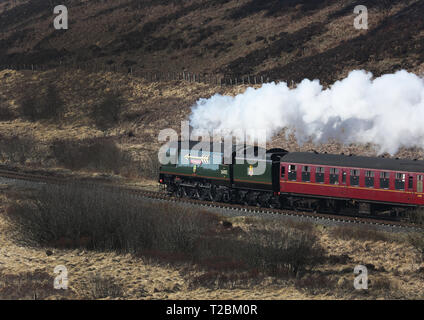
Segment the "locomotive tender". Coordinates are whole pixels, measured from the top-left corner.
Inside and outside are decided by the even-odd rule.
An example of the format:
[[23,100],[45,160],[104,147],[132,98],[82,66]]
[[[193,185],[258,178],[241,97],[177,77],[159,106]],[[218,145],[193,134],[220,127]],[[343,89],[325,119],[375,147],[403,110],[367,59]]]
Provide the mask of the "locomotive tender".
[[168,191],[179,197],[186,197],[219,202],[230,202],[274,208],[284,208],[328,212],[339,212],[357,214],[384,213],[388,212],[392,215],[400,215],[409,209],[424,206],[423,178],[424,174],[424,161],[348,155],[324,154],[313,152],[291,152],[281,149],[262,150],[266,156],[258,161],[265,161],[265,170],[259,175],[252,174],[255,165],[249,164],[245,151],[252,147],[258,152],[258,147],[233,145],[229,159],[225,159],[223,143],[216,151],[211,144],[207,152],[196,152],[197,140],[186,143],[178,142],[168,143],[167,155],[174,155],[176,163],[161,165],[159,183],[166,185]]

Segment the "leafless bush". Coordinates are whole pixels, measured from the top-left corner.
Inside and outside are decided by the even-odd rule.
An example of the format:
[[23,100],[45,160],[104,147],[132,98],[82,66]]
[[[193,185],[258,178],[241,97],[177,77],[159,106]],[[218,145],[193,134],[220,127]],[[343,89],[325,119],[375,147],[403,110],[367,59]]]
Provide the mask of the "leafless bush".
[[386,277],[384,277],[380,276],[370,280],[370,290],[375,291],[379,291],[388,294],[392,291],[397,289],[397,288],[396,284]]
[[39,108],[38,112],[40,118],[45,119],[49,119],[58,120],[62,117],[64,109],[64,102],[61,98],[59,94],[58,89],[53,85],[51,84],[47,86],[46,91],[41,97],[39,103]]
[[108,128],[116,124],[120,119],[122,109],[124,102],[119,92],[111,92],[106,94],[102,101],[98,104],[94,106],[91,115],[97,127],[103,130]]
[[264,273],[281,276],[288,276],[311,267],[323,261],[324,251],[317,243],[315,235],[296,229],[287,229],[279,227],[265,229],[257,229],[247,232],[225,227],[220,223],[219,217],[211,213],[173,205],[153,203],[143,199],[133,197],[129,194],[114,192],[101,187],[87,188],[75,185],[47,186],[34,194],[30,199],[13,203],[7,211],[9,218],[14,222],[26,241],[43,245],[69,248],[82,247],[95,250],[111,250],[130,253],[140,256],[157,258],[172,262],[177,261],[191,262],[203,269],[220,272],[236,271],[249,272],[256,270]]
[[10,137],[0,136],[0,158],[2,162],[8,162],[24,164],[27,159],[31,158],[33,154],[35,149],[33,139],[15,136]]
[[407,217],[408,218],[410,222],[417,224],[423,225],[424,223],[424,208],[420,208],[422,207],[415,209],[408,212]]
[[295,287],[300,290],[305,291],[311,294],[320,294],[329,292],[335,290],[337,283],[335,279],[326,275],[321,274],[306,274],[300,278],[295,280]]
[[124,294],[123,286],[115,278],[108,276],[102,276],[98,274],[93,276],[88,279],[87,288],[88,293],[89,291],[89,298],[93,299],[114,298],[118,298],[123,296]]
[[64,102],[60,97],[57,87],[50,83],[46,88],[39,86],[33,86],[25,89],[24,93],[19,102],[20,115],[27,120],[34,121],[44,119],[49,119],[58,120],[62,116],[64,108]]
[[211,216],[192,210],[173,206],[153,204],[142,199],[133,198],[130,194],[113,192],[100,187],[90,188],[74,185],[64,186],[47,186],[34,194],[30,199],[12,204],[8,211],[10,217],[16,224],[26,239],[45,245],[65,247],[85,247],[89,249],[104,250],[112,250],[142,254],[155,251],[173,253],[178,252],[188,256],[192,255],[199,239],[201,234],[206,232],[210,227]]
[[129,155],[122,151],[112,139],[104,138],[99,139],[86,139],[77,141],[73,140],[57,140],[52,143],[51,148],[52,156],[57,160],[58,164],[72,170],[77,170],[86,169],[95,171],[120,173],[122,169],[126,167],[131,163],[131,159]]
[[352,239],[364,241],[393,241],[393,238],[388,235],[388,234],[370,227],[364,228],[366,227],[342,226],[336,226],[338,227],[333,227],[330,231],[331,236],[344,240],[352,240]]
[[313,234],[294,229],[287,229],[279,228],[264,230],[256,230],[248,235],[248,239],[246,239],[248,244],[243,252],[243,254],[251,265],[278,274],[280,270],[287,270],[295,274],[306,267],[310,267],[321,262],[324,254],[322,248],[317,245],[317,239]]
[[38,113],[37,109],[38,103],[37,97],[35,94],[35,90],[26,90],[22,97],[20,98],[19,105],[19,110],[22,117],[30,121],[35,121],[38,117]]
[[195,289],[201,287],[205,287],[211,289],[233,289],[237,287],[243,286],[247,287],[255,283],[257,283],[264,278],[263,277],[256,268],[249,271],[238,271],[240,270],[223,272],[222,271],[210,270],[198,275],[188,277],[188,287],[191,289]]
[[408,240],[411,245],[420,253],[422,260],[424,260],[424,233],[412,233],[408,235]]
[[138,171],[140,176],[150,179],[157,179],[159,175],[159,173],[160,163],[158,159],[158,154],[155,152],[153,152],[148,154],[142,162],[140,162],[139,167],[139,171]]
[[16,118],[16,115],[7,105],[3,104],[0,100],[0,121],[8,121],[12,120]]
[[15,274],[7,274],[0,271],[0,300],[8,299],[9,300],[14,299],[33,300],[44,299],[52,295],[59,296],[63,298],[73,298],[73,292],[71,289],[65,290],[58,290],[54,289],[53,284],[54,277],[46,272],[44,271],[37,270],[32,272],[27,272]]

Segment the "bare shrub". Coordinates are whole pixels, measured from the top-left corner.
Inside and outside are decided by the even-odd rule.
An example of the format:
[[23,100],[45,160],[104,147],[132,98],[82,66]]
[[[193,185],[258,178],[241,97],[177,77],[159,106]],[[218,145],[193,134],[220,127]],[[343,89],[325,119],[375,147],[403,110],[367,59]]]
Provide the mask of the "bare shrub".
[[375,229],[370,227],[366,227],[344,226],[337,226],[330,229],[330,235],[334,237],[334,238],[338,238],[344,240],[351,240],[353,239],[363,241],[393,241],[393,238],[386,233]]
[[40,118],[45,119],[49,119],[58,120],[62,117],[64,109],[64,102],[61,98],[59,94],[58,89],[53,85],[51,84],[47,86],[46,91],[41,97],[39,103],[39,108],[38,112]]
[[70,288],[67,290],[56,290],[53,286],[54,277],[46,272],[41,270],[34,270],[36,271],[13,274],[9,274],[0,272],[0,300],[8,299],[9,300],[13,299],[34,300],[44,299],[52,295],[61,297],[62,298],[73,298],[74,292]]
[[423,259],[424,261],[424,233],[412,233],[408,235],[408,242],[420,253],[422,261]]
[[30,121],[35,121],[38,117],[38,100],[34,90],[26,90],[24,94],[21,98],[19,102],[19,109],[21,117]]
[[87,187],[71,184],[62,186],[47,186],[35,193],[30,199],[14,202],[7,211],[9,218],[21,232],[23,239],[42,245],[71,248],[82,247],[95,250],[110,250],[135,254],[139,256],[157,258],[170,262],[182,261],[191,262],[203,269],[227,274],[219,279],[235,279],[229,272],[241,271],[240,275],[260,272],[285,277],[295,274],[323,262],[324,250],[319,246],[315,235],[296,229],[288,229],[278,225],[274,228],[256,229],[246,232],[224,227],[217,215],[190,208],[153,202],[140,198],[135,198],[127,193],[113,192],[103,187]]
[[311,294],[320,294],[329,292],[335,290],[337,282],[334,278],[318,273],[319,274],[306,274],[302,277],[295,280],[295,287],[299,290],[305,291]]
[[243,286],[247,287],[253,283],[257,283],[264,278],[263,277],[258,270],[254,269],[249,271],[239,271],[225,272],[213,270],[207,271],[199,275],[193,276],[188,277],[188,287],[192,290],[201,287],[205,287],[211,289],[233,289],[237,287]]
[[422,207],[415,209],[408,212],[407,217],[411,223],[422,225],[424,224],[424,208],[420,208]]
[[131,194],[114,192],[101,187],[89,188],[76,185],[48,186],[33,194],[31,198],[25,201],[15,202],[8,211],[8,217],[14,221],[26,239],[44,245],[66,247],[84,247],[97,250],[111,250],[141,254],[154,251],[174,253],[178,252],[190,257],[193,253],[201,234],[206,232],[210,227],[213,216],[192,210],[173,206],[153,204],[143,199],[132,198]]
[[302,270],[306,267],[311,267],[321,262],[324,254],[322,248],[317,245],[317,238],[313,234],[294,229],[282,229],[278,227],[270,230],[256,230],[249,234],[249,245],[244,253],[251,265],[267,270],[273,273],[277,273],[281,270],[288,270],[294,274]]
[[146,158],[139,164],[139,175],[146,178],[151,179],[156,179],[159,175],[160,163],[158,159],[158,153],[156,152],[152,152],[148,154],[147,154]]
[[118,298],[123,296],[124,292],[122,284],[118,283],[114,277],[108,276],[102,276],[98,274],[90,277],[87,282],[87,290],[89,293],[89,298],[93,299],[114,298]]
[[1,100],[0,103],[0,121],[8,121],[12,120],[16,118],[16,114],[5,104],[1,103]]
[[15,163],[24,164],[27,159],[31,158],[35,150],[34,143],[33,139],[22,137],[14,136],[8,137],[4,136],[0,136],[0,158],[2,162],[8,162]]
[[64,108],[64,102],[61,98],[57,89],[53,84],[49,84],[46,88],[35,86],[26,89],[24,94],[19,101],[19,109],[22,117],[30,121],[34,121],[44,119],[50,119],[57,120],[61,118]]
[[382,291],[388,293],[394,289],[396,289],[396,287],[392,281],[386,277],[377,277],[379,278],[375,278],[370,281],[370,289],[376,291]]
[[94,106],[91,115],[94,121],[98,128],[104,130],[116,124],[120,119],[122,109],[124,102],[120,93],[118,92],[111,92],[106,94],[102,101],[98,104]]
[[108,138],[101,138],[99,139],[86,139],[77,141],[71,140],[57,140],[52,143],[51,150],[53,157],[57,160],[58,164],[72,170],[89,169],[87,170],[118,173],[131,162],[130,156],[121,150],[113,140]]

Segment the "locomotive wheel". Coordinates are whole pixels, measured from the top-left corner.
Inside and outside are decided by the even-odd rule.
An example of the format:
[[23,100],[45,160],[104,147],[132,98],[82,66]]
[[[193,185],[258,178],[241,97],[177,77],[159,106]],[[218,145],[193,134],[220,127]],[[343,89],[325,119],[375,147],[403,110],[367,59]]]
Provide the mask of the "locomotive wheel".
[[213,200],[211,201],[220,202],[222,200],[222,196],[223,196],[222,192],[219,190],[214,186],[212,186],[210,191],[211,193],[212,198]]
[[260,205],[260,206],[265,207],[269,207],[270,203],[272,197],[268,194],[267,193],[263,193],[258,196],[258,201]]
[[177,190],[177,186],[174,184],[167,184],[166,186],[167,190],[170,195],[176,195]]
[[223,192],[222,195],[222,201],[226,203],[230,202],[231,199],[229,191],[227,191],[227,190]]
[[246,196],[248,203],[248,205],[253,206],[260,206],[260,203],[258,199],[259,195],[255,192],[249,192]]
[[238,191],[237,193],[237,197],[236,202],[243,205],[248,205],[248,202],[246,198],[246,193],[241,191]]
[[278,198],[273,196],[274,197],[270,197],[268,204],[268,207],[272,209],[279,209],[281,208],[281,204]]
[[200,192],[199,188],[195,187],[195,189],[194,187],[191,193],[191,197],[194,199],[201,199],[201,190]]
[[176,197],[181,198],[185,197],[186,196],[186,192],[184,187],[180,186],[178,186],[175,193],[176,195]]
[[216,186],[214,186],[212,185],[209,189],[205,189],[204,196],[204,200],[209,201],[219,201],[219,199],[217,193]]
[[205,201],[213,201],[213,198],[211,194],[210,188],[201,188],[199,194],[200,192],[200,200]]

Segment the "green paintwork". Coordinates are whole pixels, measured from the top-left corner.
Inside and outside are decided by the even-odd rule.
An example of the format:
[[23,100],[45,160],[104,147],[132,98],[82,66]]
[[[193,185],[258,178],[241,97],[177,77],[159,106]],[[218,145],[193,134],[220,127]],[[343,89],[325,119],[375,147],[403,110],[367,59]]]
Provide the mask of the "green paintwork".
[[264,160],[260,160],[262,163],[265,162],[265,170],[263,174],[257,175],[253,175],[252,169],[258,167],[259,161],[255,164],[251,165],[244,159],[242,164],[237,164],[237,158],[234,167],[234,182],[237,183],[240,179],[243,182],[261,183],[272,184],[272,163],[270,160],[266,161]]
[[189,176],[198,177],[217,178],[221,180],[230,178],[230,170],[228,165],[222,164],[223,154],[216,152],[207,152],[190,154],[189,150],[182,149],[179,155],[177,164],[175,165],[170,164],[161,166],[161,173],[171,173]]

